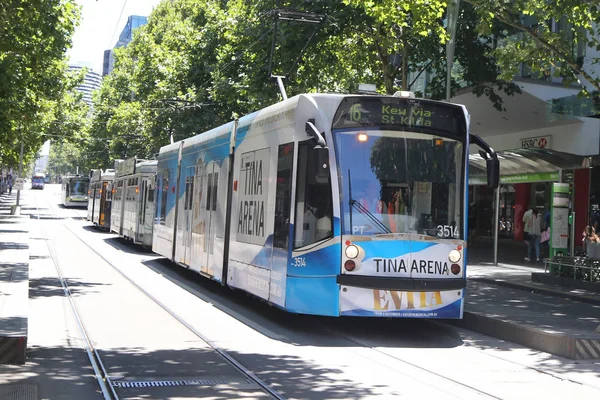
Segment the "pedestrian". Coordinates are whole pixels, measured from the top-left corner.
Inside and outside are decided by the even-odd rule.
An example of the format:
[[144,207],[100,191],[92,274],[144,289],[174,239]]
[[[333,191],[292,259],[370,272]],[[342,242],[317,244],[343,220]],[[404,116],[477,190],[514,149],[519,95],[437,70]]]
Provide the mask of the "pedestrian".
[[[541,223],[541,232],[540,243],[543,249],[543,254],[547,254],[550,258],[549,250],[550,238],[550,221],[551,213],[547,205],[547,209],[543,215]],[[546,248],[548,251],[546,253]]]
[[527,246],[527,255],[526,260],[529,261],[529,259],[528,255],[530,254],[531,240],[530,232],[531,228],[531,219],[533,212],[533,210],[529,207],[528,207],[526,212],[524,213],[522,218],[523,226],[523,239],[525,242]]
[[529,236],[527,255],[527,257],[525,257],[525,261],[531,261],[533,249],[535,248],[536,257],[536,261],[539,262],[540,260],[540,248],[541,226],[541,219],[538,215],[537,209],[532,209],[530,213],[527,218],[524,216],[525,229]]
[[584,252],[588,253],[588,245],[591,243],[599,243],[600,241],[593,227],[588,225],[589,226],[586,226],[583,233],[583,237],[582,241]]
[[9,194],[12,194],[13,182],[12,177],[13,176],[9,175],[8,180]]

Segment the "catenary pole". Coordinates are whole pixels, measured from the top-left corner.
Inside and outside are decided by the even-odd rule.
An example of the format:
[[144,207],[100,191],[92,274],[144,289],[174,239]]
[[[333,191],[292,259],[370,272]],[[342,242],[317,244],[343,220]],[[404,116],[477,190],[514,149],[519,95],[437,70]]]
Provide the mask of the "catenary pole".
[[498,253],[499,231],[499,223],[500,201],[500,196],[501,186],[499,185],[495,190],[495,199],[494,214],[493,239],[494,243],[493,264],[498,266]]
[[[21,134],[20,154],[19,169],[18,178],[20,179],[22,176],[23,153],[23,139]],[[19,207],[20,203],[20,189],[17,190],[17,195],[16,206]],[[13,186],[15,182],[13,180]]]
[[452,0],[448,2],[447,19],[447,31],[450,38],[446,44],[447,66],[446,93],[446,101],[450,101],[451,93],[451,73],[453,64],[453,60],[455,48],[455,42],[457,26],[457,22],[460,6],[460,0]]

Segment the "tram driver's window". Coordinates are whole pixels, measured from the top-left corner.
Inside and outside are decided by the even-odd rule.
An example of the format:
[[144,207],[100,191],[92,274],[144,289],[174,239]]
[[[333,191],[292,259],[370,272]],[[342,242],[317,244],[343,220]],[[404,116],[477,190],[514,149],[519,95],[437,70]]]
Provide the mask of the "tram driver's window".
[[317,170],[319,161],[317,153],[314,149],[315,143],[311,140],[305,143],[300,144],[298,151],[298,160],[297,183],[295,225],[294,248],[300,248],[333,236],[332,224],[333,218],[331,179],[324,179],[317,177]]

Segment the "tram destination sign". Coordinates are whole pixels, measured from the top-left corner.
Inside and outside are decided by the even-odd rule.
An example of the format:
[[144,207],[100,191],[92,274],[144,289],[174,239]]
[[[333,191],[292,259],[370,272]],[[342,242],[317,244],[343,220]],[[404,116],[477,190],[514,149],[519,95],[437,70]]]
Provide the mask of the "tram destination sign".
[[135,173],[136,161],[136,157],[133,157],[119,162],[117,166],[116,175],[118,177],[126,176],[127,175],[131,175]]
[[94,169],[96,170],[92,170],[91,178],[90,181],[93,182],[97,182],[101,180],[102,170],[100,169]]
[[456,105],[426,100],[419,100],[403,98],[381,97],[346,97],[342,102],[336,113],[333,125],[333,129],[345,129],[379,127],[386,129],[419,131],[444,134],[464,138],[466,134],[466,119],[462,108]]

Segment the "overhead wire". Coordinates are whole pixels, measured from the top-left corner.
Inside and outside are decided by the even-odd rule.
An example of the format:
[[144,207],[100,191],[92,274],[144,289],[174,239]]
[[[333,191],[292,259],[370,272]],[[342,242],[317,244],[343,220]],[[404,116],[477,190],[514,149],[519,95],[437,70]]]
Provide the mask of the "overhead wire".
[[120,21],[124,11],[125,7],[127,3],[127,0],[124,0],[123,3],[122,9],[121,10],[112,35],[109,43],[107,47],[108,48],[110,48],[111,47],[116,33],[119,26]]

